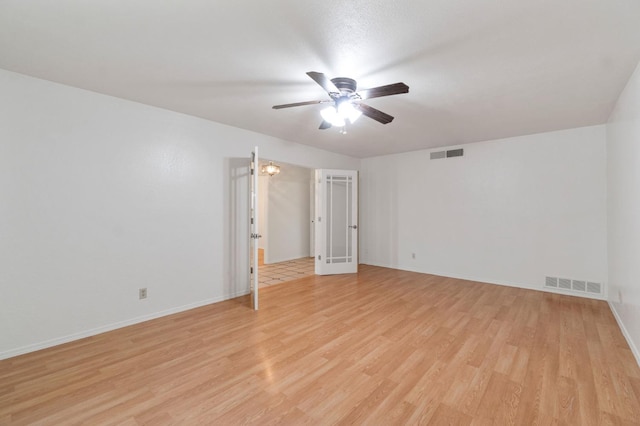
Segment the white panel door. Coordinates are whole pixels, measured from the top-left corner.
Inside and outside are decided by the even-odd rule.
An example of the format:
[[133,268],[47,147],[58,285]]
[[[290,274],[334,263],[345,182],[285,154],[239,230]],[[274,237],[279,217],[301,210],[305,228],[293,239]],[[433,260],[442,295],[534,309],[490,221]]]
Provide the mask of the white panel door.
[[258,256],[259,243],[258,240],[261,237],[259,233],[259,214],[258,210],[259,206],[258,183],[258,168],[259,162],[258,151],[258,147],[255,147],[254,152],[251,153],[251,162],[250,167],[251,171],[250,182],[250,195],[251,199],[250,206],[250,218],[251,224],[250,228],[251,232],[250,239],[250,260],[249,264],[250,272],[250,280],[251,304],[254,310],[258,310],[259,279]]
[[316,214],[315,219],[316,230],[315,235],[316,246],[315,255],[315,274],[322,275],[352,273],[356,273],[358,268],[358,229],[357,225],[358,211],[358,178],[357,171],[347,170],[338,170],[321,169],[316,170],[315,181],[316,186],[315,197]]

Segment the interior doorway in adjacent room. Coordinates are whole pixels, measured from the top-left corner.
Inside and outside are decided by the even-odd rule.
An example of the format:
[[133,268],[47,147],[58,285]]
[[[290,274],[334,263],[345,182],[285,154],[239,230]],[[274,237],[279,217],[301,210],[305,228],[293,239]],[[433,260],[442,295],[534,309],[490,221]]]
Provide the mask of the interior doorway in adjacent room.
[[313,234],[315,230],[313,225],[314,205],[314,169],[274,161],[280,168],[280,172],[272,176],[262,172],[262,165],[269,165],[269,160],[260,160],[258,189],[259,193],[259,216],[260,230],[258,267],[259,287],[265,287],[290,281],[314,274]]

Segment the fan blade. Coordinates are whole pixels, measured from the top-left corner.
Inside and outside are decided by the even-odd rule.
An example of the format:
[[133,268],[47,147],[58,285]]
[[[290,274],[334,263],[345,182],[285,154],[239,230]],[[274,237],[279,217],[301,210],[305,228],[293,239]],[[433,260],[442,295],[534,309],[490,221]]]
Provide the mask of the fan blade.
[[311,78],[325,90],[329,93],[340,93],[340,91],[331,80],[327,78],[325,74],[318,72],[311,71],[306,74]]
[[332,124],[325,120],[323,120],[319,127],[320,130],[324,130],[332,127]]
[[281,109],[285,108],[301,106],[317,104],[332,102],[334,102],[331,100],[317,100],[313,101],[309,101],[294,103],[278,105],[273,106],[272,108],[275,109]]
[[357,94],[363,99],[369,99],[373,98],[405,93],[409,93],[409,87],[403,82],[382,86],[361,91]]
[[354,104],[354,107],[360,110],[364,115],[377,121],[383,124],[387,124],[393,121],[394,117],[387,114],[381,111],[369,106],[365,104]]

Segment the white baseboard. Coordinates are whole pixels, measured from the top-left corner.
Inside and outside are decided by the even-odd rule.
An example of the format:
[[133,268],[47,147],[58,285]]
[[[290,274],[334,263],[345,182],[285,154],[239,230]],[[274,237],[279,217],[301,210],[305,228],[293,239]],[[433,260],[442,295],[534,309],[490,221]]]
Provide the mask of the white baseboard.
[[620,316],[615,307],[615,305],[608,301],[609,306],[623,334],[639,366],[640,366],[640,352],[636,346],[630,335],[627,330]]
[[368,262],[366,263],[362,263],[365,264],[393,269],[394,269],[445,277],[490,284],[512,287],[549,293],[599,300],[606,300],[604,295],[589,294],[587,293],[583,294],[570,291],[564,291],[560,289],[555,290],[542,287],[529,286],[518,283],[467,276],[448,272],[430,271],[424,271],[417,268],[406,267],[402,267],[395,265],[391,265]]
[[52,339],[6,351],[0,353],[0,360],[6,359],[47,348],[70,342],[114,330],[165,316],[189,310],[249,294],[249,291],[244,290],[233,294],[205,300],[197,302],[134,318],[102,326],[61,337]]
[[367,263],[365,264],[393,269],[401,270],[444,277],[489,284],[520,288],[531,290],[538,290],[543,291],[542,288],[527,286],[510,282],[475,277],[452,273],[436,271],[426,271],[415,268],[395,265],[391,265],[375,263]]

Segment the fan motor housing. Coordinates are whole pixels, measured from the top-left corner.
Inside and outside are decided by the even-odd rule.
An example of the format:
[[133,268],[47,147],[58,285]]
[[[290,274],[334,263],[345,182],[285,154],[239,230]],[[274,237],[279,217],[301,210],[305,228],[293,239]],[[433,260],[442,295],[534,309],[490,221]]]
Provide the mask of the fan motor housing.
[[352,93],[356,92],[357,84],[354,79],[343,77],[337,77],[330,80],[334,83],[334,84],[341,92]]

